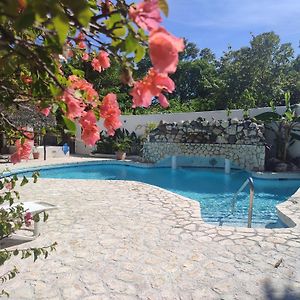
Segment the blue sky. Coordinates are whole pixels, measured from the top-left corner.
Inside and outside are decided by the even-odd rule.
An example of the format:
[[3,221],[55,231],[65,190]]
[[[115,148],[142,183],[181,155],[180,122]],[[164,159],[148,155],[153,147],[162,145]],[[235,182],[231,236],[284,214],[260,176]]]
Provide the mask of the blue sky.
[[269,31],[273,31],[279,35],[282,42],[291,42],[297,54],[300,53],[299,45],[300,35],[300,0],[168,0],[170,9],[169,18],[164,21],[164,25],[169,31],[178,36],[185,37],[190,41],[196,43],[200,49],[207,47],[212,49],[219,58],[229,45],[236,49],[248,45],[251,38],[250,32],[255,35]]

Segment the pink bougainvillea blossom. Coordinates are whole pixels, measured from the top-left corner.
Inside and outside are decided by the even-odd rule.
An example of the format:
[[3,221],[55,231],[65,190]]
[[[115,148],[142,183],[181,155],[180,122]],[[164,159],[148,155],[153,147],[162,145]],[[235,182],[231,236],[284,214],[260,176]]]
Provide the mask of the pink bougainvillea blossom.
[[28,160],[30,155],[33,144],[33,141],[28,139],[25,139],[22,143],[21,139],[20,139],[15,142],[16,149],[17,147],[16,152],[11,155],[10,159],[13,164],[15,164],[19,162],[23,159]]
[[40,112],[47,117],[48,117],[49,113],[50,115],[51,108],[49,107],[44,108],[40,109]]
[[96,58],[93,59],[91,64],[92,64],[93,69],[99,72],[101,72],[105,69],[109,68],[110,67],[110,63],[109,54],[106,52],[102,50],[101,50]]
[[24,217],[24,221],[26,226],[29,227],[31,224],[32,219],[33,221],[33,217],[31,213],[29,212],[27,212]]
[[146,0],[136,5],[130,7],[129,12],[129,17],[140,27],[145,30],[146,30],[150,31],[159,27],[159,25],[162,21],[158,5],[158,0]]
[[72,120],[73,120],[76,118],[80,117],[85,108],[86,105],[83,103],[81,99],[77,98],[74,96],[75,92],[75,90],[70,88],[67,88],[64,92],[62,96],[62,100],[66,103],[67,107],[67,117]]
[[83,49],[81,50],[86,49],[86,43],[84,41],[80,41],[78,44],[79,49]]
[[163,28],[158,28],[158,29],[151,31],[149,39],[149,52],[152,63],[155,69],[160,73],[174,73],[176,70],[178,62],[178,52],[182,52],[184,49],[184,43],[183,39],[175,37],[168,32]]
[[122,124],[120,120],[121,110],[120,112],[119,106],[116,95],[112,93],[108,93],[103,99],[100,109],[100,116],[105,119],[104,121],[104,125],[107,130],[108,135],[114,135],[116,129],[120,128]]
[[93,85],[84,79],[78,77],[74,75],[70,75],[72,76],[69,76],[69,80],[71,83],[69,87],[72,89],[77,90],[84,92],[85,99],[89,102],[94,106],[96,105],[95,101],[98,100],[99,97],[97,92],[93,87]]
[[89,110],[88,112],[83,112],[83,114],[80,120],[80,123],[82,127],[82,133],[81,137],[85,144],[88,145],[93,146],[100,138],[99,129],[96,123],[97,121],[96,117],[93,111]]
[[80,120],[80,123],[83,127],[90,124],[96,124],[97,120],[95,115],[93,111],[91,110],[87,111],[84,111]]
[[75,75],[71,75],[68,79],[69,79],[70,83],[68,88],[63,92],[62,99],[67,105],[68,110],[67,111],[67,117],[72,120],[81,117],[84,110],[87,104],[88,103],[94,107],[98,104],[96,102],[99,97],[97,91],[93,87],[93,85],[85,80],[80,78]]
[[21,80],[27,85],[33,84],[32,83],[33,81],[31,76],[25,75],[21,75]]
[[5,184],[5,188],[8,190],[12,190],[13,188],[13,183],[11,182],[9,182]]
[[93,124],[90,124],[83,127],[83,129],[81,137],[85,144],[88,145],[93,146],[100,138],[99,129],[97,125]]
[[135,83],[133,88],[130,93],[133,97],[133,107],[147,107],[151,105],[153,97],[157,97],[162,107],[166,108],[169,104],[166,98],[162,93],[163,90],[170,93],[174,91],[175,87],[173,80],[169,78],[167,74],[158,73],[154,68],[151,68],[148,73],[146,77],[141,81]]
[[84,52],[82,56],[82,60],[87,61],[89,60],[89,57],[88,53]]
[[33,140],[34,136],[34,132],[33,134],[32,130],[29,130],[25,127],[19,127],[18,130],[27,138],[31,140]]

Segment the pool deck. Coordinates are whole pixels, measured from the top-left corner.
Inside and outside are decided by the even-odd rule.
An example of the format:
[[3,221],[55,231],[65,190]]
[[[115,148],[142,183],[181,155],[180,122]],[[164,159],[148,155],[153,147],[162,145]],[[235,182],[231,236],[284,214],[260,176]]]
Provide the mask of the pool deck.
[[[292,228],[280,229],[255,229],[213,226],[203,222],[199,215],[200,210],[199,203],[156,187],[139,182],[56,179],[39,179],[35,185],[30,184],[20,188],[22,201],[44,201],[59,205],[59,209],[50,212],[48,223],[42,224],[41,235],[36,240],[19,246],[24,247],[45,246],[55,241],[58,243],[57,250],[46,259],[38,259],[34,264],[31,259],[11,261],[2,268],[3,272],[15,263],[19,267],[20,273],[17,277],[0,287],[10,291],[10,299],[83,299],[87,300],[122,299],[200,299],[300,299],[300,189],[291,199],[280,205],[280,210],[298,225]],[[87,161],[96,160],[89,158],[78,158],[48,160],[46,164]],[[16,167],[30,167],[44,163],[40,161],[29,161]]]

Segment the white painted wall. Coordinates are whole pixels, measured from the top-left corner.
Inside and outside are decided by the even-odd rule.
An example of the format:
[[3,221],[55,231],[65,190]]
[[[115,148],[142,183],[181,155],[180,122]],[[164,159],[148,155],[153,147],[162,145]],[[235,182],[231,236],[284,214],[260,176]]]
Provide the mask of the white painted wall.
[[[121,120],[123,124],[123,128],[127,129],[130,132],[135,131],[139,135],[143,134],[145,128],[137,129],[138,125],[139,126],[147,125],[149,123],[158,123],[162,120],[168,122],[177,122],[189,120],[194,120],[200,117],[210,120],[214,119],[217,120],[227,120],[228,118],[232,118],[243,119],[243,110],[232,110],[229,116],[226,110],[221,110],[217,111],[206,111],[202,112],[180,113],[160,114],[138,115],[125,115],[121,116]],[[93,147],[85,146],[80,137],[80,128],[81,127],[77,126],[77,130],[75,146],[75,152],[78,154],[88,154],[92,151]],[[249,110],[249,116],[252,117],[264,112],[271,111],[271,107],[266,107],[262,108],[255,108]],[[300,156],[300,142],[296,142],[293,147],[293,157]],[[276,111],[281,114],[285,111],[285,106],[276,107]],[[102,120],[98,121],[98,125],[101,129],[105,129],[104,128]],[[298,115],[300,115],[300,109],[298,106]]]

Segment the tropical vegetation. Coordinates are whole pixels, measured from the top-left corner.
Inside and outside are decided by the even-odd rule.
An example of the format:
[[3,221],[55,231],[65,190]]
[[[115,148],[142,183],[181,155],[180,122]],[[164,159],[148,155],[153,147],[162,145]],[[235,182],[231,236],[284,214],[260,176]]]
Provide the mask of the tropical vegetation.
[[[251,36],[250,45],[234,50],[229,47],[219,59],[209,48],[200,49],[192,42],[185,40],[185,50],[180,53],[177,71],[169,76],[174,80],[176,87],[173,93],[169,95],[170,106],[166,108],[161,107],[155,97],[150,108],[132,108],[132,104],[128,95],[128,87],[124,87],[120,79],[117,75],[121,67],[115,62],[109,72],[101,74],[101,78],[90,75],[89,79],[98,90],[112,91],[118,94],[121,112],[127,114],[138,114],[184,112],[197,111],[242,109],[246,111],[251,108],[269,106],[271,100],[276,105],[284,105],[284,94],[289,90],[291,104],[299,103],[300,91],[300,55],[296,55],[291,43],[281,43],[279,36],[273,32],[268,32]],[[144,77],[152,63],[148,54],[138,63],[138,67],[132,71],[137,78]]]

